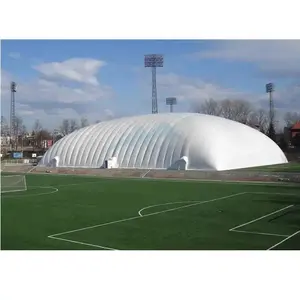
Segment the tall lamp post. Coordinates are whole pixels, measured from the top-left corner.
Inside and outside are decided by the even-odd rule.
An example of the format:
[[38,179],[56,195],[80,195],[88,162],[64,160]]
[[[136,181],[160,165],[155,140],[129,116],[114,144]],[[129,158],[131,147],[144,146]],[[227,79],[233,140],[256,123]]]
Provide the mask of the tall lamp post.
[[163,67],[163,55],[155,54],[148,54],[150,55],[145,55],[144,59],[144,63],[145,67],[151,67],[152,69],[152,114],[157,114],[158,112],[157,94],[156,77],[156,68],[159,67]]
[[16,84],[15,82],[11,82],[10,88],[11,92],[11,96],[10,119],[10,139],[12,147],[12,149],[13,151],[15,147],[14,143],[17,143],[16,130],[16,124],[15,105],[15,98],[16,88]]
[[169,105],[170,107],[170,113],[174,112],[173,111],[173,106],[177,104],[177,100],[176,97],[170,97],[166,98],[166,105]]
[[269,83],[267,84],[266,85],[266,93],[270,94],[269,95],[269,125],[268,134],[269,138],[270,138],[275,141],[276,137],[276,135],[274,123],[274,104],[273,99],[274,85],[273,83]]

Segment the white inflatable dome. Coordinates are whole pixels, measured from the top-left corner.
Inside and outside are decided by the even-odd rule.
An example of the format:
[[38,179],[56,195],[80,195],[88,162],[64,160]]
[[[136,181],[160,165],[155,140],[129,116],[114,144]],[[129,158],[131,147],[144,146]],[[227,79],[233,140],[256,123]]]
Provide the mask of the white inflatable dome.
[[59,167],[78,167],[99,168],[104,166],[107,160],[115,161],[116,167],[123,168],[164,169],[176,169],[180,168],[202,170],[226,170],[266,165],[287,163],[287,159],[277,144],[260,132],[248,126],[226,119],[214,116],[190,113],[170,113],[166,114],[155,114],[121,118],[108,121],[89,126],[69,134],[54,144],[45,154],[39,164],[50,166],[54,158],[59,161]]

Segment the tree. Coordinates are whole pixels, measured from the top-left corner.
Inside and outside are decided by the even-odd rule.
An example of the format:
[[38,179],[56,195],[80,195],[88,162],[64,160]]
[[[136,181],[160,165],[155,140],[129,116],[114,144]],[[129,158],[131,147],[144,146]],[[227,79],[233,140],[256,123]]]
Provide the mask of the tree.
[[232,101],[231,106],[232,104],[232,120],[245,124],[249,124],[250,117],[252,112],[253,112],[253,108],[249,102],[242,100],[234,100],[236,101]]
[[298,121],[300,121],[300,113],[298,112],[287,112],[284,117],[284,121],[285,121],[287,127],[291,127],[293,125]]
[[69,121],[70,127],[69,125],[70,130],[70,134],[71,133],[77,130],[79,126],[78,125],[76,120],[74,119],[70,119]]
[[95,123],[96,124],[100,123],[101,121],[100,120],[96,120]]
[[1,116],[1,136],[5,136],[5,137],[9,136],[9,128],[6,118],[3,116]]
[[39,119],[36,119],[33,126],[33,130],[32,133],[33,139],[32,143],[33,149],[34,151],[35,146],[40,147],[41,147],[42,140],[41,139],[41,132],[43,129],[43,127]]
[[47,130],[43,129],[41,130],[36,134],[35,139],[37,143],[37,144],[40,148],[44,148],[43,141],[52,140],[52,136],[50,132]]
[[80,127],[83,128],[88,126],[89,124],[88,120],[86,119],[88,118],[82,117],[80,121],[81,125]]
[[276,133],[275,128],[273,123],[270,123],[269,126],[267,134],[268,137],[274,141],[276,141]]
[[62,134],[58,134],[54,136],[54,142],[53,140],[54,143],[61,139],[62,137],[63,139],[63,135]]
[[226,99],[218,102],[212,99],[210,99],[199,105],[194,105],[193,110],[198,113],[202,113],[210,115],[220,116],[234,121],[240,122],[244,124],[249,124],[250,118],[253,111],[252,105],[248,102],[244,100],[234,100]]
[[60,131],[63,136],[64,136],[70,133],[70,123],[68,119],[64,119],[62,122],[62,125],[60,127]]
[[288,145],[285,140],[284,137],[284,136],[285,135],[281,134],[279,142],[279,146],[283,151],[287,149]]
[[269,117],[267,112],[263,109],[259,109],[254,111],[250,114],[249,124],[250,126],[258,128],[262,133],[266,133],[268,129],[269,123]]
[[34,124],[33,127],[33,132],[34,130],[36,134],[37,133],[43,129],[42,125],[39,119],[36,119]]
[[207,100],[203,103],[199,105],[197,104],[194,105],[194,112],[206,114],[211,115],[219,116],[220,114],[220,106],[218,102],[212,99],[208,99],[210,100]]
[[22,143],[24,137],[26,133],[26,127],[23,123],[23,119],[19,116],[16,116],[15,119],[15,141],[12,142],[15,144],[15,148],[16,152],[18,150],[18,146],[21,140]]

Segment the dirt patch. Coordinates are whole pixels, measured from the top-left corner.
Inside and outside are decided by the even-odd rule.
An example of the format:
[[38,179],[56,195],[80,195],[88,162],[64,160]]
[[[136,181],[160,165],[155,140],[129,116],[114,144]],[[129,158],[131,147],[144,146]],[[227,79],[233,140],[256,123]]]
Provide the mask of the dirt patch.
[[138,178],[142,177],[151,179],[166,179],[209,180],[230,181],[273,182],[283,182],[300,183],[300,173],[278,173],[256,172],[250,171],[246,172],[236,171],[216,172],[212,171],[178,171],[156,170],[126,169],[97,169],[75,168],[52,168],[36,167],[31,173],[44,173],[78,175],[85,175],[102,177],[107,178]]

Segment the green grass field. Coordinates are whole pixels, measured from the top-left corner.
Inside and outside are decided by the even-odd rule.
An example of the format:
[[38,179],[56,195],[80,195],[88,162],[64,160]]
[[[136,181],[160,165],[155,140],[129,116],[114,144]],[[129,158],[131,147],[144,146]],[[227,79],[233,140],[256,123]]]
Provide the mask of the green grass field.
[[244,169],[239,169],[242,171],[248,170],[249,171],[254,171],[269,172],[274,173],[279,172],[298,173],[300,173],[300,163],[294,162],[289,162],[291,163],[283,164],[273,165],[256,167]]
[[300,249],[300,185],[258,184],[160,180],[134,179],[104,179],[93,177],[46,175],[37,175],[31,174],[26,176],[28,191],[2,194],[2,242],[1,246],[3,250],[24,249],[73,250],[99,250],[103,249],[134,250],[264,250],[270,249],[275,250]]

